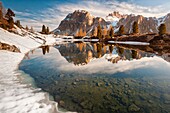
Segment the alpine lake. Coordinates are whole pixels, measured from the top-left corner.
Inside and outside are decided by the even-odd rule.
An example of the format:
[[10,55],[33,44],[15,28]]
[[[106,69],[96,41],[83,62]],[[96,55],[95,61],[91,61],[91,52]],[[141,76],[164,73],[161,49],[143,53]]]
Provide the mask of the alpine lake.
[[155,47],[151,47],[148,45],[136,45],[114,44],[107,44],[96,42],[56,42],[56,44],[52,46],[43,46],[31,51],[25,55],[25,57],[19,66],[19,70],[20,70],[32,77],[36,85],[36,87],[41,88],[44,92],[48,92],[59,105],[59,109],[63,111],[75,111],[81,113],[170,113],[170,48]]

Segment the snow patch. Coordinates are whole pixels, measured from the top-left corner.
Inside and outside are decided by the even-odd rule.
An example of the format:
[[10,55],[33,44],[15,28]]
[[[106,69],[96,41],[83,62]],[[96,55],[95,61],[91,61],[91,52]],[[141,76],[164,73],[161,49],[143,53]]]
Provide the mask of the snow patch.
[[115,41],[107,41],[110,43],[125,44],[134,45],[149,45],[149,43],[139,42],[125,41],[127,42]]
[[119,18],[115,16],[107,16],[105,20],[109,22],[111,22],[112,27],[113,26],[116,26],[120,19],[121,18]]
[[[0,53],[0,112],[3,113],[61,113],[58,109],[58,105],[56,102],[52,101],[49,100],[49,95],[46,93],[42,92],[40,88],[36,88],[36,89],[32,87],[28,84],[23,84],[19,81],[23,79],[20,72],[15,70],[19,69],[18,68],[18,66],[21,61],[24,57],[27,52],[42,45],[44,42],[42,39],[46,40],[47,44],[51,44],[55,42],[54,36],[52,35],[42,35],[38,33],[31,33],[22,29],[17,28],[17,32],[18,34],[11,33],[7,31],[0,28],[0,42],[6,43],[11,45],[15,45],[17,47],[21,50],[21,53],[17,53],[1,50]],[[34,37],[39,37],[43,39],[36,38]]]

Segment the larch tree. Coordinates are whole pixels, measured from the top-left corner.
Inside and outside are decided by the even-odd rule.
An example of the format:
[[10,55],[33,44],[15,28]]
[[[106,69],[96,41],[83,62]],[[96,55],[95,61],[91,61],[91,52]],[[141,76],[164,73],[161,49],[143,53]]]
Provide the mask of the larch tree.
[[82,28],[81,28],[77,31],[76,36],[81,37],[85,36],[86,35],[86,31],[84,29],[84,32]]
[[97,30],[98,32],[97,27],[95,27],[93,32],[93,36],[97,37],[95,36],[97,36]]
[[159,35],[167,34],[166,33],[166,25],[165,24],[161,24],[158,29],[159,31]]
[[15,17],[15,13],[10,9],[8,9],[6,14],[5,17],[7,20],[9,24],[9,27],[10,29],[14,27],[14,21],[13,17]]
[[49,34],[50,33],[49,28],[50,27],[47,27],[46,32],[46,34]]
[[114,35],[114,31],[113,26],[111,26],[109,32],[110,39],[111,37],[112,39]]
[[83,35],[84,36],[86,36],[86,30],[84,30]]
[[46,28],[44,24],[42,27],[42,33],[45,34],[46,32]]
[[14,19],[13,18],[9,18],[8,21],[10,30],[11,29],[14,27]]
[[83,29],[81,27],[79,30],[79,36],[83,36]]
[[134,22],[132,27],[134,27],[132,29],[134,34],[140,33],[139,32],[138,23],[136,21]]
[[0,20],[1,22],[3,18],[3,14],[1,8],[0,10]]
[[27,25],[26,24],[26,28],[25,28],[28,32],[29,29]]
[[105,25],[104,28],[102,32],[103,36],[106,36],[107,34],[107,29]]
[[97,28],[97,36],[100,40],[102,37],[102,30],[100,24],[99,24]]
[[123,35],[124,33],[124,27],[125,26],[121,25],[118,32],[119,35]]
[[6,14],[5,17],[6,18],[8,19],[12,17],[15,17],[15,13],[10,9],[8,9]]
[[83,36],[86,36],[86,26],[83,31]]
[[0,27],[4,28],[2,29],[7,29],[6,24],[4,24],[3,14],[1,8],[0,11]]
[[33,34],[34,30],[32,26],[31,26],[30,32],[31,31]]
[[124,52],[124,48],[118,47],[117,46],[117,51],[120,56],[122,56]]
[[17,20],[15,23],[17,27],[21,28],[22,27],[20,23],[20,20]]
[[138,54],[138,52],[134,50],[131,50],[132,58],[136,59]]

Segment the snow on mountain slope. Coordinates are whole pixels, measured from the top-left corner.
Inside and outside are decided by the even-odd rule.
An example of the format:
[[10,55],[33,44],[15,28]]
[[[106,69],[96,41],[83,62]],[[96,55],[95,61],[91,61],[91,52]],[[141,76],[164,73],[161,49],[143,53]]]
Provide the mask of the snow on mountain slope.
[[[18,65],[21,61],[25,55],[25,53],[29,51],[31,49],[36,48],[43,44],[44,42],[43,40],[39,39],[40,38],[44,38],[46,42],[51,44],[55,42],[55,40],[52,35],[41,35],[38,33],[31,33],[17,28],[18,35],[13,33],[11,33],[0,28],[0,42],[1,42],[14,45],[20,49],[22,53],[16,53],[3,50],[0,50],[0,113],[59,113],[57,105],[57,103],[49,100],[49,96],[48,94],[41,91],[41,89],[36,89],[32,87],[27,84],[22,84],[21,81],[23,78],[20,71],[17,71],[18,67]],[[35,37],[39,37],[39,38],[35,38]]]
[[111,23],[112,26],[116,26],[120,19],[114,16],[115,17],[111,16],[107,16],[105,19],[106,21]]
[[20,49],[21,51],[21,52],[25,53],[25,52],[29,51],[29,50],[39,46],[43,43],[43,41],[39,39],[36,39],[30,36],[31,35],[21,36],[16,34],[10,33],[7,31],[0,28],[0,35],[1,33],[0,38],[0,42],[5,43],[12,45],[14,45]]
[[118,23],[120,19],[125,18],[128,16],[124,14],[120,14],[119,12],[113,11],[115,12],[111,13],[107,16],[106,16],[105,20],[111,24],[113,26],[117,26],[117,22]]

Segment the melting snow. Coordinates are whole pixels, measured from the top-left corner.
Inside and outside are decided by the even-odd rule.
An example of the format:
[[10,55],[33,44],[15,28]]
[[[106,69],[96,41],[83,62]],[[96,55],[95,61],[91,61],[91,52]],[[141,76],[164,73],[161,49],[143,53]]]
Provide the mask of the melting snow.
[[139,42],[125,41],[127,42],[115,41],[107,41],[110,43],[125,44],[136,45],[149,45],[149,43]]
[[[31,33],[26,31],[22,29],[22,30],[17,29],[19,35],[11,33],[0,28],[0,42],[3,42],[12,45],[16,45],[21,51],[21,53],[17,53],[1,50],[0,51],[0,112],[3,113],[59,113],[57,105],[57,103],[49,100],[49,96],[48,94],[41,91],[41,89],[36,89],[32,87],[27,84],[22,84],[19,78],[22,78],[21,73],[16,71],[18,67],[18,65],[21,61],[25,55],[25,53],[29,51],[29,50],[37,47],[45,43],[41,40],[33,37],[37,36],[41,37],[46,40],[48,44],[51,44],[55,42],[55,40],[52,35],[42,35],[38,33]],[[24,36],[19,36],[22,35]]]

